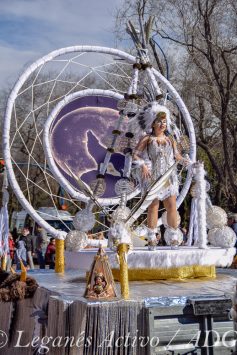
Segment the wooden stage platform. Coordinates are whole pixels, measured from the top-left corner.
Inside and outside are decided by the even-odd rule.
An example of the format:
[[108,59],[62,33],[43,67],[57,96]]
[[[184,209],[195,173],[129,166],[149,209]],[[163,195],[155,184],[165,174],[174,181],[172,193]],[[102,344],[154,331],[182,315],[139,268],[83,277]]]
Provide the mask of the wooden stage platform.
[[[225,296],[232,297],[236,286],[236,270],[228,269],[218,269],[216,279],[169,281],[130,281],[130,299],[126,301],[120,299],[107,302],[90,302],[82,297],[85,290],[85,273],[80,273],[76,270],[68,271],[63,275],[55,273],[49,270],[35,271],[30,273],[40,285],[33,299],[24,300],[15,304],[11,303],[0,303],[0,330],[4,332],[9,339],[7,344],[4,348],[0,348],[0,354],[9,355],[20,355],[37,354],[36,347],[31,346],[25,347],[15,347],[17,342],[23,345],[31,343],[33,338],[38,336],[41,341],[45,336],[50,337],[48,344],[43,346],[45,353],[62,355],[66,354],[75,355],[112,355],[123,354],[132,355],[149,354],[149,349],[138,342],[127,346],[116,346],[115,342],[119,337],[124,338],[129,335],[130,338],[147,337],[149,330],[149,324],[147,303],[156,303],[160,307],[166,303],[166,307],[174,305],[179,306],[179,310],[185,308],[185,304],[189,298],[201,297],[212,299]],[[68,343],[64,346],[60,341],[66,337],[76,340],[80,338],[78,344]],[[157,354],[185,354],[181,351],[174,352],[161,351]],[[221,350],[220,354],[230,354],[232,349]],[[119,283],[116,284],[119,292]],[[231,327],[231,321],[227,327]],[[189,324],[187,329],[191,329]]]

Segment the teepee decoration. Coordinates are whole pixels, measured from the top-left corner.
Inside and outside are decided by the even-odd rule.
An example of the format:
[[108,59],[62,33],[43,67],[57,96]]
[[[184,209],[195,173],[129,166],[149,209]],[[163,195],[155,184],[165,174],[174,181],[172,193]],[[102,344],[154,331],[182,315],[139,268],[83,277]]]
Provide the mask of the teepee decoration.
[[94,299],[108,299],[117,297],[117,294],[113,277],[111,269],[108,261],[108,257],[102,247],[100,247],[97,254],[94,258],[91,269],[86,289],[84,296],[85,298]]

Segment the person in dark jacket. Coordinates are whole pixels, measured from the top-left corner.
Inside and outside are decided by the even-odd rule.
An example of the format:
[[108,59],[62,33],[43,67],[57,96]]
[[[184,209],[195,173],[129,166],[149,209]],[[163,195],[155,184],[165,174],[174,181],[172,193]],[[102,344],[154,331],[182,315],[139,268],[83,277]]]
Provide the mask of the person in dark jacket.
[[30,269],[34,269],[33,256],[33,239],[31,234],[30,233],[29,227],[24,227],[22,233],[23,234],[19,237],[18,241],[24,241],[26,249],[27,255],[27,260],[30,266]]
[[45,269],[45,255],[48,243],[47,234],[45,230],[43,228],[39,227],[38,228],[36,236],[36,252],[40,269]]

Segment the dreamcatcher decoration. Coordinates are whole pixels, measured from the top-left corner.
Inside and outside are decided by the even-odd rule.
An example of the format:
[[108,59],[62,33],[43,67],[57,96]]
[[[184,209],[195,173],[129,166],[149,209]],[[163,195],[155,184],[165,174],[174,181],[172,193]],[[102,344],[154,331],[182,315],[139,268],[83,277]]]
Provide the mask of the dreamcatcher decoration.
[[[10,183],[23,208],[28,211],[32,218],[48,232],[56,238],[65,238],[71,227],[66,226],[66,231],[57,230],[44,220],[37,211],[37,205],[40,201],[35,201],[35,196],[41,195],[41,199],[56,210],[59,186],[62,186],[65,191],[64,199],[67,203],[69,211],[81,210],[81,200],[87,204],[87,214],[85,219],[88,224],[84,229],[78,231],[83,233],[91,227],[95,220],[93,216],[100,212],[94,211],[95,201],[91,201],[91,195],[95,197],[100,206],[97,210],[101,210],[109,217],[114,210],[116,205],[125,206],[128,200],[138,195],[139,190],[130,177],[132,154],[136,139],[127,124],[128,119],[132,120],[150,101],[159,100],[169,92],[170,102],[173,100],[181,112],[185,123],[188,128],[190,145],[189,154],[191,160],[195,160],[196,148],[194,130],[190,116],[181,98],[169,82],[157,71],[151,66],[146,49],[141,44],[130,22],[128,29],[136,45],[138,55],[135,57],[119,50],[101,47],[83,46],[77,46],[60,49],[49,54],[32,64],[21,76],[14,87],[9,97],[4,122],[3,135],[4,155]],[[98,167],[96,178],[86,184],[88,195],[78,182],[78,174],[66,159],[61,163],[56,159],[52,145],[52,132],[59,124],[66,107],[72,106],[78,100],[83,100],[89,96],[95,97],[97,101],[105,97],[117,102],[117,115],[116,124],[110,125],[111,133],[110,142],[105,146],[106,152]],[[124,155],[124,168],[114,187],[115,196],[104,197],[104,192],[106,188],[105,176],[110,168],[111,157],[119,151]],[[177,206],[181,204],[187,193],[191,182],[192,174],[188,171],[186,179],[177,201]],[[102,230],[106,231],[110,228],[95,217]],[[80,230],[82,225],[77,225],[77,217],[74,223]],[[76,175],[76,179],[72,178],[72,174]],[[62,145],[67,143],[62,140]],[[75,136],[71,139],[76,140]]]

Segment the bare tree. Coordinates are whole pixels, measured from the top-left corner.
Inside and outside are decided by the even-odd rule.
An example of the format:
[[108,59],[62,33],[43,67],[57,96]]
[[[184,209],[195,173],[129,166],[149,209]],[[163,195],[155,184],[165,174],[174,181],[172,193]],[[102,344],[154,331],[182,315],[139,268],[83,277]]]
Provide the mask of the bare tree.
[[[212,177],[215,190],[214,195],[216,203],[226,205],[231,209],[237,209],[237,127],[236,111],[237,105],[236,99],[237,85],[237,44],[236,35],[237,29],[236,2],[232,0],[159,0],[153,1],[145,0],[129,1],[117,14],[116,22],[121,24],[131,17],[137,22],[140,16],[145,21],[148,15],[155,15],[156,19],[153,30],[159,40],[166,46],[167,56],[172,63],[174,70],[172,76],[172,83],[179,88],[192,116],[195,125],[198,145],[200,149],[201,157],[205,157],[214,172]],[[151,49],[158,69],[164,72],[164,63],[161,56],[157,54],[155,44],[150,41]]]

